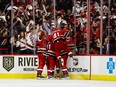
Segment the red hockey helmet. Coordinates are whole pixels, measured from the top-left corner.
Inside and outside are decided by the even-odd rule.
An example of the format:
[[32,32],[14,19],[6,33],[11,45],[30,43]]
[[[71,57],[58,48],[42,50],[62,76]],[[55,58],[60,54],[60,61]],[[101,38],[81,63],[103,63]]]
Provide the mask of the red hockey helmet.
[[46,36],[45,32],[43,30],[41,33],[41,36]]
[[43,31],[39,31],[38,34],[38,36],[46,36],[45,32]]

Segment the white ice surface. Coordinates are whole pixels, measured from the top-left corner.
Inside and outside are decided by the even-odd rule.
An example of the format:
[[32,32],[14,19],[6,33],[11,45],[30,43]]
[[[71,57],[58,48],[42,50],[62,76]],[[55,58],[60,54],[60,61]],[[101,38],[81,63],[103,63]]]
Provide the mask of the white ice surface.
[[106,81],[97,81],[93,80],[95,81],[89,80],[43,80],[29,79],[0,79],[0,87],[116,87],[116,82]]

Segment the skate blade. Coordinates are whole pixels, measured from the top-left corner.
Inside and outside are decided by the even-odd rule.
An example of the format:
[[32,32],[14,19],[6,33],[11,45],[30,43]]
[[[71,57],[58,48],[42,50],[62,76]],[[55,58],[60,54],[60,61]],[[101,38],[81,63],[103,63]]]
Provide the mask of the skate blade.
[[69,80],[69,77],[65,78],[61,78],[61,80]]
[[45,80],[45,78],[37,78],[37,80]]
[[45,80],[55,80],[57,79],[53,78],[48,79],[48,78]]

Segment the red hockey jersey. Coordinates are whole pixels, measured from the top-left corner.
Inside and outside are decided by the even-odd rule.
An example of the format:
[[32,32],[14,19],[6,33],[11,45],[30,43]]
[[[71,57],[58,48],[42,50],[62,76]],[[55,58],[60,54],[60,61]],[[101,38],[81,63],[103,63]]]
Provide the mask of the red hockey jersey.
[[46,53],[46,39],[41,39],[43,40],[37,40],[36,44],[37,46],[37,53]]

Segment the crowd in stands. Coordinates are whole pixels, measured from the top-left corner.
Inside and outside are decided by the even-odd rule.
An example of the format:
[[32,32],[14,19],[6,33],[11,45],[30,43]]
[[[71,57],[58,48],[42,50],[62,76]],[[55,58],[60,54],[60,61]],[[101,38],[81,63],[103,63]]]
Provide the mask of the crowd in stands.
[[[23,2],[17,2],[16,0],[12,0],[14,1],[14,5],[15,6],[11,7],[11,3],[9,1],[6,5],[5,3],[5,8],[0,10],[0,54],[12,54],[10,53],[17,54],[32,54],[36,53],[36,41],[38,32],[44,31],[46,35],[50,35],[52,32],[52,28],[56,28],[60,29],[67,28],[70,32],[67,37],[67,41],[68,45],[73,53],[78,54],[87,54],[87,36],[88,38],[87,31],[87,0],[76,0],[76,11],[74,11],[74,0],[56,0],[56,20],[54,20],[54,4],[53,0],[35,0],[34,4],[30,1],[32,0],[26,0],[29,1],[25,3]],[[115,0],[111,0],[110,9],[108,7],[108,0],[103,0],[103,37],[102,35],[103,43],[101,43],[100,38],[100,32],[101,34],[100,25],[101,14],[100,0],[91,0],[90,5],[91,3],[90,14],[90,54],[100,54],[100,47],[102,47],[102,53],[105,54],[116,54],[116,2]],[[75,33],[74,26],[75,26],[74,21],[74,12],[76,12],[76,31]],[[110,25],[109,27],[108,21],[110,18]],[[110,17],[109,15],[110,12]]]

